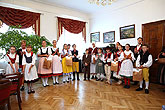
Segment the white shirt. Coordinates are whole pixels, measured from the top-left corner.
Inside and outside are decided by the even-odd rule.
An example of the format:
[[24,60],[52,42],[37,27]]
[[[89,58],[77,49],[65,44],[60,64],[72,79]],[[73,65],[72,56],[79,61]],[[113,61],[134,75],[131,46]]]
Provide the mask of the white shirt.
[[124,57],[124,53],[123,50],[118,58],[118,61],[122,61]]
[[[107,62],[112,62],[113,60],[113,54],[112,52],[110,58],[107,59]],[[106,61],[106,56],[104,59],[104,64]]]
[[68,55],[71,55],[71,51],[70,51],[63,49],[61,52],[62,55],[66,55],[64,54],[68,53]]
[[125,55],[129,55],[131,52],[132,61],[136,60],[135,59],[133,52],[131,50],[127,51],[126,52],[126,49],[123,54],[120,55],[120,60],[123,60],[124,56],[124,53],[127,54]]
[[[11,61],[7,55],[5,55],[5,59],[7,62],[11,62]],[[12,53],[8,54],[11,58],[15,58],[15,54],[17,53],[11,54]],[[17,54],[15,62],[18,63],[19,63],[19,56]]]
[[[141,66],[145,67],[149,68],[151,66],[153,62],[152,55],[149,55],[148,57],[148,61]],[[140,64],[140,55],[138,55],[138,57],[136,61],[136,67],[140,67],[141,65]]]
[[141,44],[139,45],[138,43],[137,48],[138,51],[141,46]]
[[[32,59],[32,63],[30,64],[34,65],[35,63],[36,55],[33,53]],[[22,65],[26,65],[27,63],[26,64],[26,59],[24,55],[23,56]],[[29,57],[31,56],[31,53],[26,52],[26,56]]]

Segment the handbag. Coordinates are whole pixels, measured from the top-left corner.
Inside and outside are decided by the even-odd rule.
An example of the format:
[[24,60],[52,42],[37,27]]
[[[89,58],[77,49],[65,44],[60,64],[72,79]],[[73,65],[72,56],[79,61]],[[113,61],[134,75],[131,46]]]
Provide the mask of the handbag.
[[118,62],[114,62],[114,60],[111,64],[111,71],[117,72],[118,70]]
[[66,57],[66,65],[68,66],[72,66],[72,58],[70,57]]
[[48,69],[52,68],[51,67],[51,60],[47,60],[47,58],[44,59],[43,68]]
[[142,69],[138,69],[134,68],[133,71],[133,81],[142,81],[143,79],[143,74]]

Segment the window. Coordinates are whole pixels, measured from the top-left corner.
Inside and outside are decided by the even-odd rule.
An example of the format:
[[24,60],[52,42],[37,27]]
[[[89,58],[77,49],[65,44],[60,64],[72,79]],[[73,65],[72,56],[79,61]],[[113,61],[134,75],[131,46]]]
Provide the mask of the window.
[[75,44],[76,44],[76,48],[79,52],[80,59],[81,58],[82,58],[84,51],[85,53],[86,45],[84,39],[82,36],[82,33],[76,34],[71,33],[64,29],[63,28],[63,33],[60,37],[57,43],[57,47],[59,47],[60,52],[63,48],[63,45],[66,44],[70,44],[71,46],[70,50],[73,50],[72,45]]

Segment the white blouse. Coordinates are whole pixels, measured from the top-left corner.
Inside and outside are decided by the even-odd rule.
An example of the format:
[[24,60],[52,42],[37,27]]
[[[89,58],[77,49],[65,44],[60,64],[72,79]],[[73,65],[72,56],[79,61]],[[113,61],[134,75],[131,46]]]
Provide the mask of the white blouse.
[[44,53],[46,53],[47,49],[48,48],[48,55],[51,55],[51,51],[49,47],[42,47],[41,46],[41,49],[40,48],[39,47],[37,54],[40,55],[41,54],[41,50],[42,49],[43,54]]
[[[98,54],[97,53],[98,57],[96,57],[96,61],[99,57],[100,60],[104,61],[104,54]],[[102,55],[100,58],[99,55]]]
[[[5,55],[5,59],[7,62],[11,62],[11,61],[7,55]],[[12,53],[8,54],[11,58],[15,58],[15,54],[17,53],[11,54]],[[19,63],[19,57],[20,56],[16,55],[16,59],[15,62],[18,63]]]
[[[30,64],[35,65],[36,56],[33,52],[32,61],[32,63]],[[26,59],[24,55],[23,56],[22,65],[26,65],[27,63],[26,64]],[[31,56],[31,53],[26,52],[26,56],[29,57]]]
[[123,60],[124,56],[124,53],[127,54],[125,55],[129,55],[131,52],[132,61],[136,60],[135,59],[133,52],[131,50],[127,51],[126,52],[126,49],[123,54],[120,55],[120,60]]

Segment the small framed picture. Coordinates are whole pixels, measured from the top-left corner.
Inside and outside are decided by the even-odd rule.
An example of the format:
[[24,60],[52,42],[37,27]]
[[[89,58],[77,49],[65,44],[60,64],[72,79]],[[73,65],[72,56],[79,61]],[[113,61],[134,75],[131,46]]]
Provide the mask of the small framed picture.
[[90,39],[91,43],[94,42],[100,42],[100,32],[95,32],[90,34]]
[[120,27],[120,39],[134,38],[135,38],[135,24],[131,25],[125,26],[124,27]]
[[106,43],[111,43],[115,42],[115,31],[111,31],[103,33],[103,42]]

